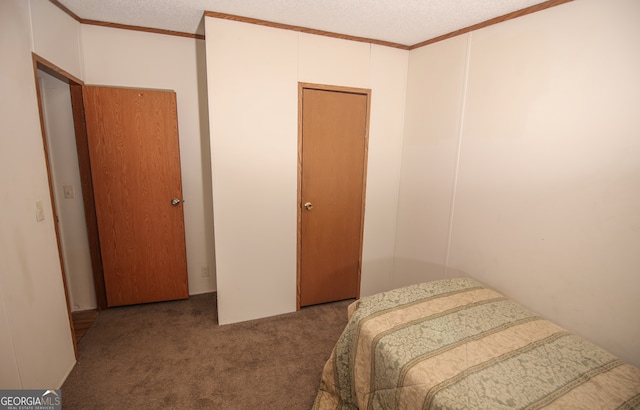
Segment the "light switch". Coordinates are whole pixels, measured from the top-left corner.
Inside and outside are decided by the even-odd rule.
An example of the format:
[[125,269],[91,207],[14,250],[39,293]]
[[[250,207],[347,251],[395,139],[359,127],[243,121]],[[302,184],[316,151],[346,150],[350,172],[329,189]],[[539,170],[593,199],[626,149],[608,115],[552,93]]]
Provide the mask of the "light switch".
[[44,220],[44,211],[42,201],[36,201],[35,205],[36,211],[36,219],[39,223],[40,222]]
[[73,185],[63,185],[64,197],[66,199],[74,199],[75,197],[74,189]]

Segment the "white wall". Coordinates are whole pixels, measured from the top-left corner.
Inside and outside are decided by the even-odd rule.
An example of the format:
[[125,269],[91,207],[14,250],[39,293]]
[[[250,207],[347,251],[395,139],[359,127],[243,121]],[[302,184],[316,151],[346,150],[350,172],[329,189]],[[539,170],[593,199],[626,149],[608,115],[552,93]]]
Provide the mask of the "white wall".
[[405,95],[407,83],[408,52],[393,48],[371,45],[369,87],[372,91],[367,177],[361,288],[361,297],[388,290],[393,287],[393,278],[399,189],[405,108]]
[[[75,362],[54,228],[54,224],[46,172],[31,51],[34,43],[31,30],[30,2],[19,0],[0,1],[0,88],[3,94],[0,101],[0,201],[3,207],[0,216],[0,338],[1,388],[16,388],[33,389],[47,387],[59,387]],[[42,202],[45,219],[39,223],[36,219],[35,204],[38,200]]]
[[420,282],[444,278],[445,274],[457,163],[457,152],[460,136],[460,118],[463,107],[463,96],[468,36],[459,36],[411,51],[409,61],[406,107],[398,217],[393,286],[398,287]]
[[[35,52],[88,84],[174,90],[177,95],[178,117],[181,157],[187,260],[190,294],[216,291],[215,262],[213,239],[210,158],[204,51],[204,41],[187,38],[79,24],[47,0],[32,0],[32,12]],[[209,277],[202,277],[202,268],[208,268]]]
[[[84,60],[84,80],[85,84],[139,88],[168,89],[176,92],[178,117],[184,210],[189,290],[190,294],[206,293],[216,290],[215,269],[210,185],[210,163],[205,69],[204,64],[204,41],[181,37],[87,25],[82,25],[82,53]],[[209,276],[204,278],[201,273],[202,268],[208,268]]]
[[[460,42],[469,41],[469,56],[465,63],[464,45],[457,42],[430,46],[412,52],[412,65],[414,54],[456,54],[456,60],[468,65],[468,77],[459,80],[463,88],[463,119],[449,124],[450,128],[460,127],[460,150],[451,142],[445,153],[449,158],[459,155],[459,163],[448,189],[413,195],[427,179],[416,162],[431,156],[430,134],[416,139],[404,155],[399,230],[407,235],[398,241],[398,254],[419,255],[418,248],[429,249],[433,239],[440,244],[448,242],[446,269],[427,278],[466,274],[485,282],[549,318],[635,364],[640,364],[640,323],[636,316],[639,311],[640,221],[640,119],[637,101],[640,94],[640,24],[640,3],[634,0],[584,0],[569,3],[462,36]],[[442,233],[433,238],[408,226],[412,215],[429,208],[435,202],[445,204],[454,191],[452,228],[449,236]],[[422,119],[407,120],[407,129],[420,128],[420,122],[439,121],[440,109],[424,110]],[[408,100],[408,113],[432,99],[447,101],[442,93]],[[410,71],[426,70],[436,62],[426,58]],[[411,274],[398,262],[397,275]],[[429,255],[419,262],[431,263]]]
[[297,125],[291,118],[297,118],[297,36],[294,32],[207,18],[205,22],[210,113],[217,284],[218,294],[218,321],[222,324],[278,314],[295,310],[296,253]]
[[18,360],[14,346],[14,337],[11,324],[9,320],[5,306],[5,297],[2,288],[0,288],[0,368],[3,370],[0,373],[0,387],[3,389],[18,389],[22,388],[20,377],[20,370],[18,366]]
[[297,152],[298,81],[373,89],[370,132],[362,280],[362,294],[387,287],[391,277],[394,242],[399,168],[406,68],[408,52],[383,48],[366,44],[225,20],[205,18],[213,169],[214,217],[218,283],[218,311],[220,323],[229,323],[293,311],[296,306]]
[[[88,34],[83,33],[82,26],[47,0],[5,0],[0,3],[0,78],[3,97],[0,101],[0,176],[3,211],[0,215],[0,365],[0,388],[30,388],[59,387],[75,362],[54,228],[54,223],[47,179],[31,55],[32,51],[85,82],[124,86],[174,89],[177,93],[181,142],[183,189],[185,200],[185,218],[190,290],[191,294],[215,290],[208,123],[203,41],[103,28],[85,28]],[[42,201],[45,218],[42,222],[36,222],[35,201]],[[210,277],[201,277],[202,266],[209,266]],[[89,50],[82,48],[83,36],[87,39]],[[89,64],[85,71],[83,58],[85,53]]]
[[[49,163],[58,219],[58,228],[62,251],[68,293],[71,309],[77,311],[93,309],[97,308],[89,243],[87,233],[82,189],[78,161],[69,85],[39,70],[40,91],[49,157]],[[64,189],[65,185],[73,188],[73,198],[65,198]]]
[[81,25],[48,0],[30,0],[31,10],[31,28],[33,32],[33,50],[40,56],[52,62],[77,78],[83,79],[83,73],[80,29]]

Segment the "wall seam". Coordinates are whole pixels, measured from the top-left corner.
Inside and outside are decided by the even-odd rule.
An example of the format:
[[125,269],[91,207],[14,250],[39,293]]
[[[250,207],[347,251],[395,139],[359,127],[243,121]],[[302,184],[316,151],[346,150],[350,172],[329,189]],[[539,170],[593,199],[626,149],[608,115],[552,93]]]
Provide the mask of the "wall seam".
[[33,21],[33,14],[31,5],[31,1],[28,1],[28,7],[27,5],[29,12],[29,29],[31,44],[31,50],[32,52],[36,52],[34,36],[33,29],[34,28]]
[[404,105],[401,132],[400,152],[398,176],[397,195],[396,205],[394,246],[393,253],[393,269],[390,275],[389,282],[390,287],[394,287],[396,275],[397,264],[397,259],[399,222],[401,201],[404,161],[406,130],[406,116],[408,108],[408,104],[407,100],[409,81],[410,60],[412,51],[407,50],[406,65],[404,83],[404,97],[403,95]]
[[87,74],[85,64],[84,46],[83,37],[83,31],[84,33],[83,27],[81,23],[77,23],[77,33],[78,55],[79,59],[80,71],[81,78],[83,82],[87,83]]
[[444,277],[446,278],[450,277],[450,270],[449,265],[450,259],[452,238],[455,210],[455,206],[459,176],[460,162],[462,143],[464,128],[464,119],[466,111],[466,102],[469,74],[471,48],[472,32],[467,34],[467,40],[465,58],[465,66],[463,78],[463,84],[461,94],[461,99],[458,123],[456,156],[454,168],[454,174],[453,185],[451,195],[447,237],[447,243],[446,247]]

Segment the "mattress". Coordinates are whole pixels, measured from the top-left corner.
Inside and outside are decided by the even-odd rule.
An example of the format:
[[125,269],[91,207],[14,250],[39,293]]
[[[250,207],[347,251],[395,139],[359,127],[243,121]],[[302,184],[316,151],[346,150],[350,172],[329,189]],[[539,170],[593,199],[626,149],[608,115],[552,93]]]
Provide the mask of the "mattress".
[[363,298],[349,306],[349,321],[324,368],[320,386],[313,409],[536,409],[540,408],[577,409],[640,409],[640,369],[622,361],[610,353],[550,322],[497,292],[472,279],[456,278],[419,284]]

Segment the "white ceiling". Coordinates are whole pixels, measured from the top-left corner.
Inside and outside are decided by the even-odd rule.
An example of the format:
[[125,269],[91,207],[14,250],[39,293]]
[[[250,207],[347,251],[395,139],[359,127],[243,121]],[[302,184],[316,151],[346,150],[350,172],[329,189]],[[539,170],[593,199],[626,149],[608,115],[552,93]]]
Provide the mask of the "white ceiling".
[[540,3],[546,0],[57,0],[82,19],[169,30],[195,34],[203,34],[202,19],[204,11],[212,11],[360,37],[368,38],[406,45],[411,45]]

